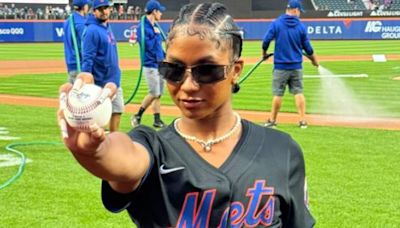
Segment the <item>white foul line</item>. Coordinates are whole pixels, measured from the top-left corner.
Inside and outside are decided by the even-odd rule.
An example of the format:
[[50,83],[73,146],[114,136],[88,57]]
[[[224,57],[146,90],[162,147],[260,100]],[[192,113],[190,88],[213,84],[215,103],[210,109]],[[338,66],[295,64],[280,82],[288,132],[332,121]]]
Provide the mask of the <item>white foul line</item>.
[[303,75],[304,78],[343,78],[347,77],[354,78],[363,78],[368,77],[368,74],[338,74],[336,75]]

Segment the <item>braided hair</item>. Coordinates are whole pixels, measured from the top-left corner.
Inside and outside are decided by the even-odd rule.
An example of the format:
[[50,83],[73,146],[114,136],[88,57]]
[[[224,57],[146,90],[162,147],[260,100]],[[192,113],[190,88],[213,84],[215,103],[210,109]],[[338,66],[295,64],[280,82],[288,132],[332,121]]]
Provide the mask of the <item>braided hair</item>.
[[205,3],[197,5],[189,4],[182,7],[177,18],[173,22],[170,28],[167,43],[167,49],[169,43],[171,43],[178,33],[190,36],[198,35],[200,39],[208,38],[216,42],[218,48],[228,48],[232,50],[232,60],[236,60],[240,58],[242,50],[242,46],[243,32],[235,23],[230,15],[226,13],[226,8],[223,4],[215,2],[216,3]]

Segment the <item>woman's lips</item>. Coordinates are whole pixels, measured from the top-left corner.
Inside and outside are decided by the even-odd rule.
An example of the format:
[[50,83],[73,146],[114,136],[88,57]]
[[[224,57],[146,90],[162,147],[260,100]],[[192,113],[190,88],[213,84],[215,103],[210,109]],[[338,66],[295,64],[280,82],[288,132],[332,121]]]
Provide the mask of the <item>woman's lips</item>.
[[200,107],[202,103],[203,103],[201,99],[181,99],[180,101],[182,104],[184,108],[188,109],[192,109]]

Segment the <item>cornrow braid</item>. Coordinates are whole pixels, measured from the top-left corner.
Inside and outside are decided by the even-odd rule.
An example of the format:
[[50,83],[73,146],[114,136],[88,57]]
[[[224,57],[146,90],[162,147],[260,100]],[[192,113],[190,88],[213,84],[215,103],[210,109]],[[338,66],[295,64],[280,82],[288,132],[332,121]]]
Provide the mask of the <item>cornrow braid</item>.
[[204,4],[200,4],[196,6],[193,12],[193,15],[192,15],[190,23],[200,23],[200,24],[204,23],[204,19],[203,17],[205,12],[204,9]]
[[209,4],[211,5],[208,9],[207,14],[206,12],[205,18],[207,18],[209,22],[217,21],[221,14],[224,14],[226,10],[225,6],[220,3],[215,3],[213,4]]
[[175,38],[176,33],[181,32],[186,32],[186,34],[190,36],[197,35],[203,40],[206,36],[218,44],[218,47],[223,46],[232,48],[233,59],[235,60],[241,57],[242,48],[243,32],[235,23],[232,17],[227,13],[226,7],[222,4],[217,2],[215,3],[204,3],[197,5],[189,4],[182,7],[178,16],[173,22],[170,28],[167,45]]
[[194,8],[194,4],[188,4],[184,6],[183,6],[180,11],[178,16],[173,23],[174,24],[178,24],[182,23],[187,20],[187,17],[193,12]]

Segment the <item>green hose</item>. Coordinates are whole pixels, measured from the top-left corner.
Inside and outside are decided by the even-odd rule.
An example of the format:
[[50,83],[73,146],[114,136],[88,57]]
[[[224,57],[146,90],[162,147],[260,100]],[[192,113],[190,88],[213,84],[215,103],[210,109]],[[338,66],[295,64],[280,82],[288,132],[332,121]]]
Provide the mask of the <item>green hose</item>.
[[[136,94],[139,88],[143,72],[144,61],[145,47],[144,43],[145,45],[144,39],[145,41],[144,26],[145,16],[144,14],[141,18],[140,22],[141,24],[141,29],[140,33],[141,37],[140,48],[140,53],[141,65],[138,79],[135,87],[134,90],[131,95],[125,103],[125,105],[129,104]],[[162,37],[164,41],[165,41],[167,37],[166,36],[160,25],[156,22],[155,24],[159,29]]]
[[252,73],[261,63],[265,61],[274,54],[270,54],[266,56],[261,59],[241,78],[238,83],[239,84],[243,83]]
[[145,37],[144,32],[144,24],[145,16],[142,16],[140,21],[141,25],[141,32],[140,30],[141,36],[140,48],[139,52],[140,52],[141,65],[138,79],[135,87],[134,90],[131,95],[125,103],[125,105],[129,104],[136,94],[139,88],[143,72],[144,58],[144,54],[145,52],[144,47],[145,49],[144,41]]
[[39,141],[37,142],[27,142],[15,143],[7,145],[5,149],[16,154],[21,158],[21,162],[18,169],[17,173],[6,181],[5,183],[1,184],[0,185],[0,190],[10,185],[18,179],[22,174],[25,168],[26,162],[26,156],[21,152],[12,148],[19,146],[25,146],[42,144],[43,145],[62,145],[62,143],[60,142],[43,142]]
[[167,38],[167,37],[163,30],[162,29],[158,22],[155,22],[155,24],[159,29],[162,37],[165,42]]
[[75,27],[73,18],[73,14],[72,13],[69,17],[69,19],[71,31],[73,43],[76,59],[77,68],[77,72],[80,73],[81,71],[80,57],[79,54],[80,54],[77,42],[76,35]]

